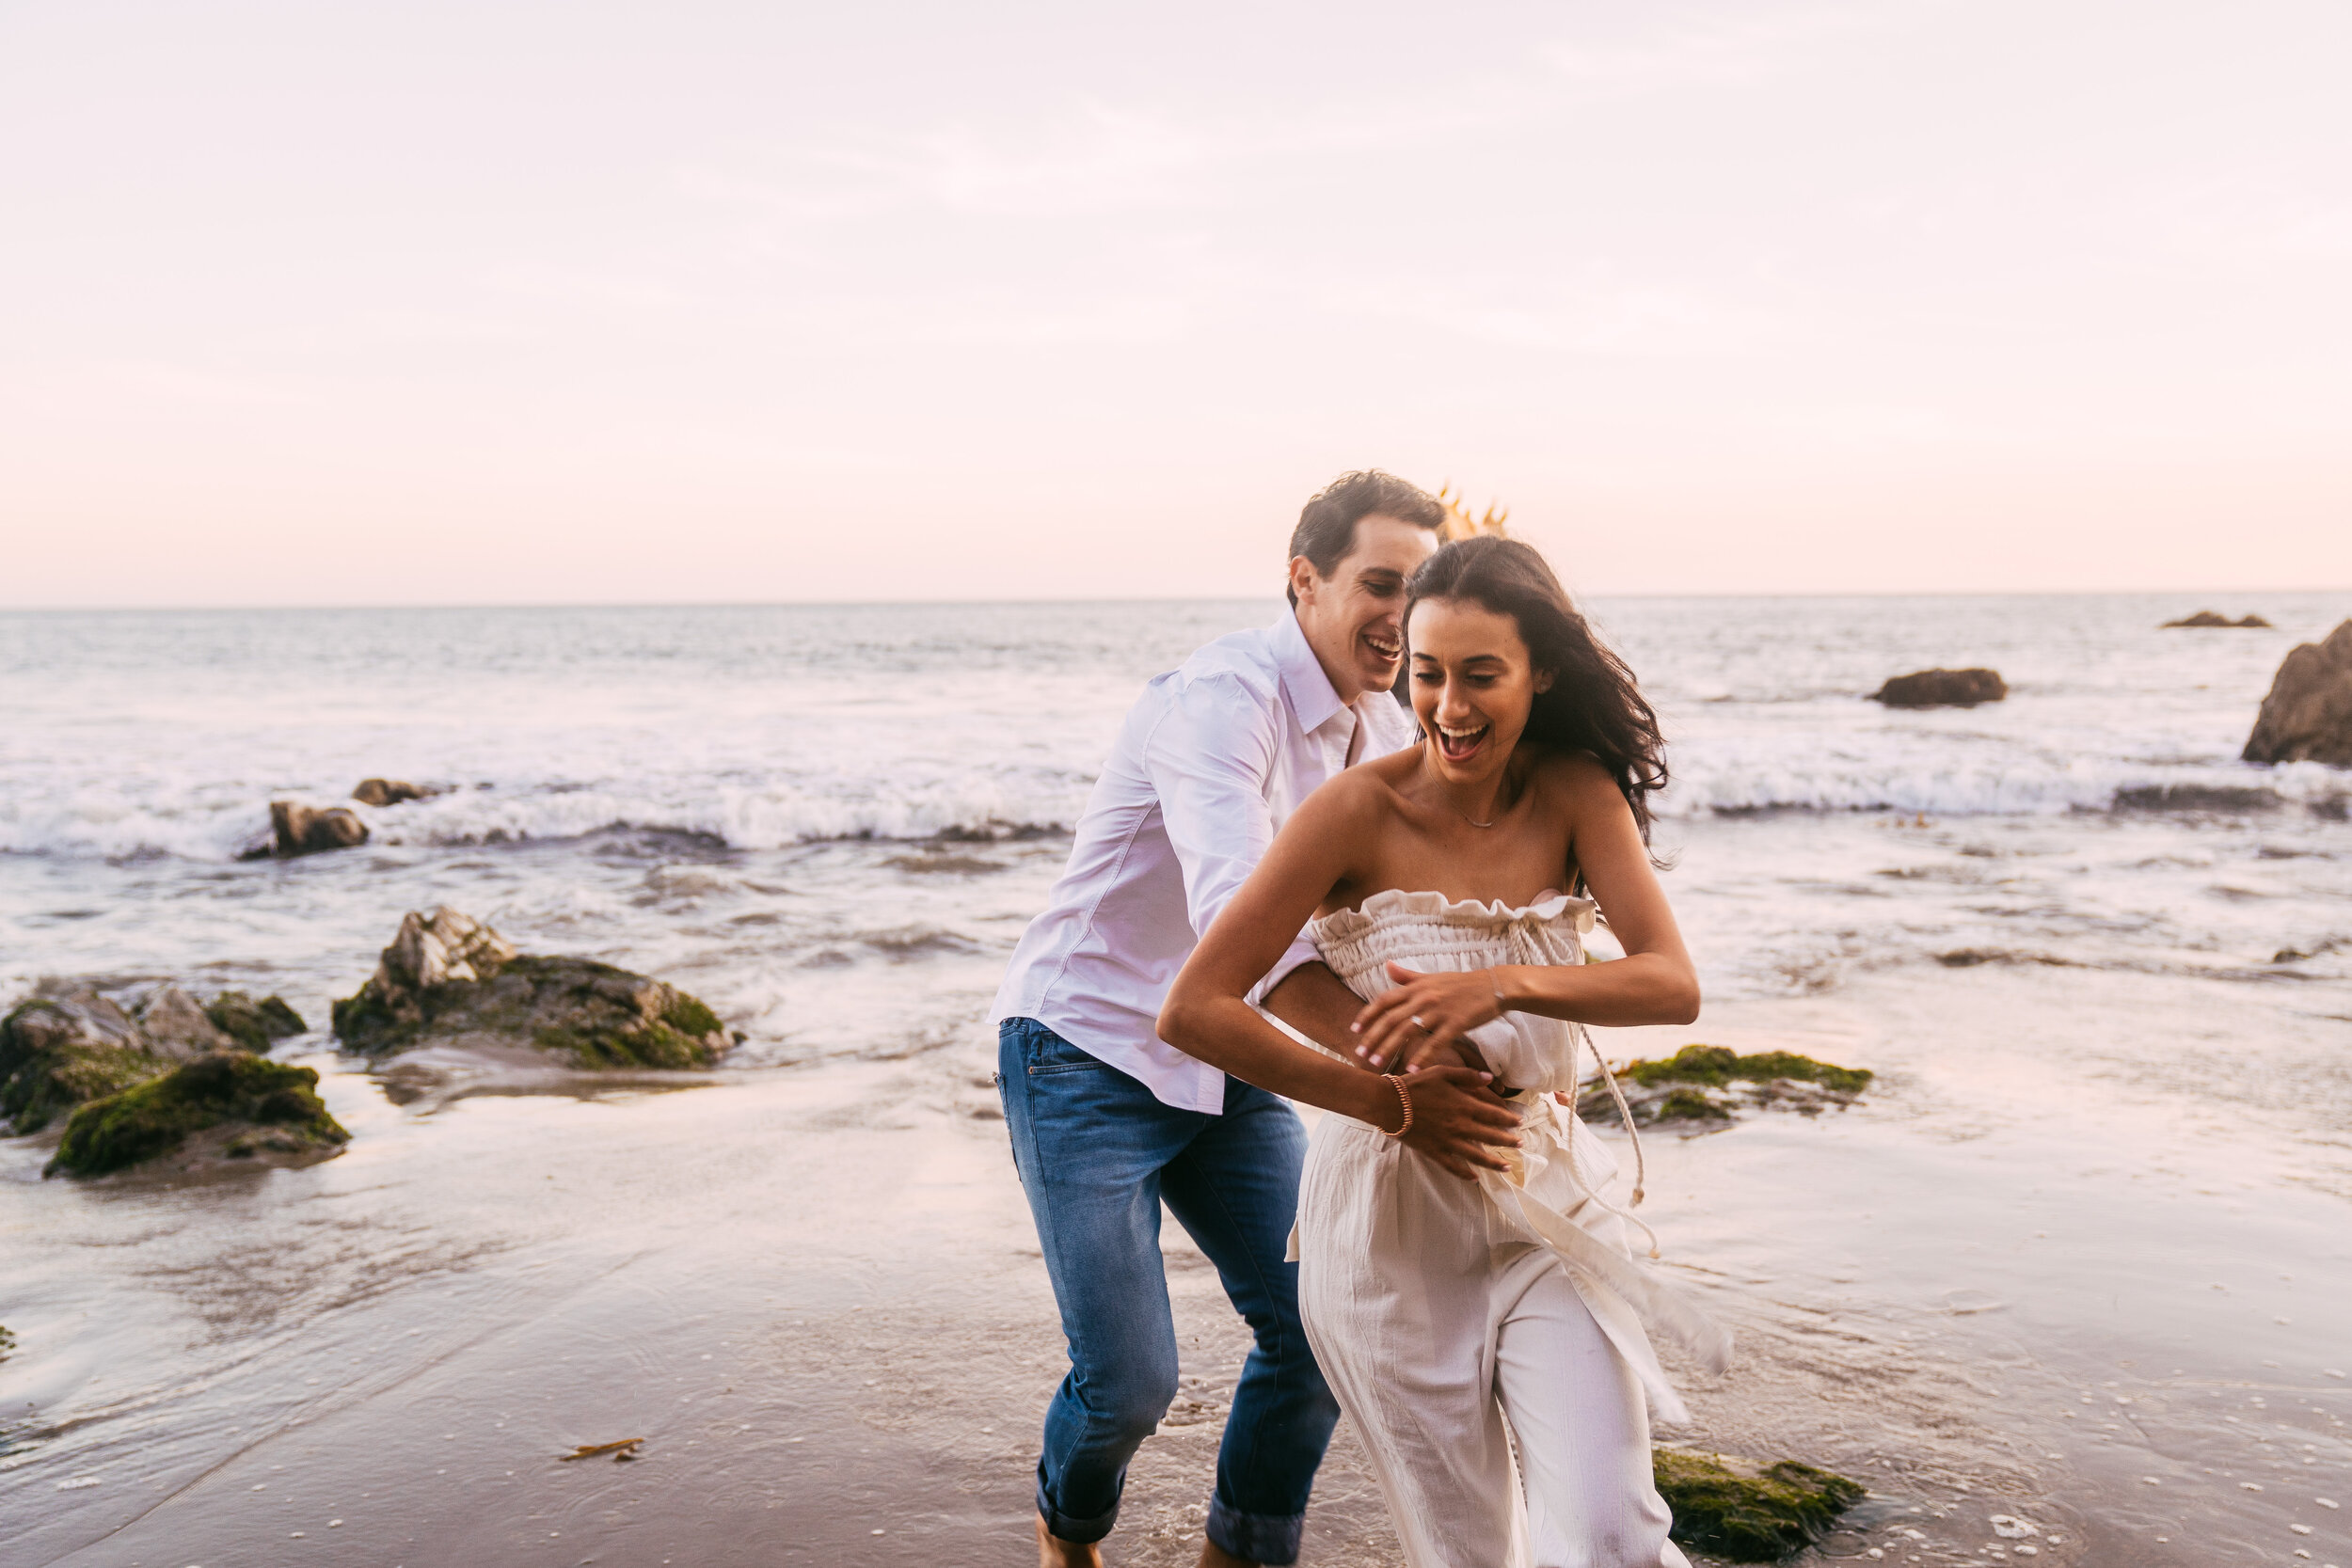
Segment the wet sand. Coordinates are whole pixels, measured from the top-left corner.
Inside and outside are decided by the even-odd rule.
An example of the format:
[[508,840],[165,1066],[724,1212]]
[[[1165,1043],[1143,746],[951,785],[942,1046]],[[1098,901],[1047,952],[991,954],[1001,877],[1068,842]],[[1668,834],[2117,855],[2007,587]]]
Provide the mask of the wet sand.
[[[365,1078],[329,1073],[326,1093],[357,1135],[352,1156],[302,1170],[42,1185],[31,1145],[9,1145],[11,1313],[26,1351],[0,1372],[8,1404],[0,1524],[11,1563],[305,1562],[927,1563],[1020,1560],[1027,1535],[1035,1426],[1060,1354],[1052,1300],[1010,1167],[984,1072],[883,1063],[660,1094],[467,1098],[422,1117],[392,1108]],[[1120,1543],[1126,1562],[1189,1561],[1224,1402],[1244,1346],[1210,1268],[1174,1233],[1169,1273],[1186,1331],[1184,1395],[1137,1466]],[[1319,1503],[1317,1528],[1332,1560],[1382,1561],[1380,1504],[1343,1455]],[[645,1437],[637,1461],[557,1461],[576,1445]]]
[[[1026,1561],[1036,1422],[1062,1362],[1053,1307],[976,1037],[927,1056],[738,1074],[691,1089],[390,1101],[377,1084],[327,1055],[309,1058],[356,1141],[342,1156],[307,1169],[40,1182],[49,1139],[0,1142],[0,1317],[23,1342],[0,1372],[0,1539],[24,1565],[984,1563]],[[1788,1047],[1882,1071],[1863,1106],[1813,1120],[1770,1115],[1707,1137],[1650,1139],[1649,1217],[1677,1267],[1739,1334],[1741,1354],[1725,1378],[1684,1377],[1695,1420],[1661,1439],[1765,1460],[1789,1456],[1854,1474],[1875,1494],[1812,1559],[2071,1564],[2352,1563],[2352,1241],[2344,1023],[2300,1001],[2199,981],[1994,966],[1712,1007],[1697,1031],[1612,1031],[1612,1055],[1654,1054],[1690,1039]],[[1189,1563],[1242,1337],[1210,1270],[1170,1224],[1167,1244],[1184,1351],[1184,1395],[1136,1464],[1114,1562]],[[1382,1510],[1343,1429],[1309,1518],[1308,1562],[1395,1562]],[[642,1459],[558,1462],[573,1446],[634,1437]],[[2032,1540],[1994,1535],[1994,1513],[2032,1519]]]

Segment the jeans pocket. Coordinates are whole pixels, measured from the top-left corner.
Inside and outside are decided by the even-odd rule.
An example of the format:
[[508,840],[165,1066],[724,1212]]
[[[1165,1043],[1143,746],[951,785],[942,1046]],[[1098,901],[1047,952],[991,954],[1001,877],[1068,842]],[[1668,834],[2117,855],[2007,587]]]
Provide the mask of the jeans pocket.
[[1041,1031],[1030,1037],[1024,1052],[1025,1073],[1032,1078],[1104,1069],[1104,1063],[1057,1035]]

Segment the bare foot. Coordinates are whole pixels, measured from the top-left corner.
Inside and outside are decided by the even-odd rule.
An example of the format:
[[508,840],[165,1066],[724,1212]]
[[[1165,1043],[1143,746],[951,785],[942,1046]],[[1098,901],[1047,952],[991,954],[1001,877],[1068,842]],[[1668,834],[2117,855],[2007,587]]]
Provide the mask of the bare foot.
[[1097,1544],[1067,1542],[1049,1534],[1043,1517],[1038,1516],[1036,1528],[1040,1553],[1040,1568],[1102,1568],[1102,1559]]
[[1259,1568],[1251,1560],[1232,1556],[1212,1543],[1204,1542],[1202,1552],[1199,1561],[1199,1568]]

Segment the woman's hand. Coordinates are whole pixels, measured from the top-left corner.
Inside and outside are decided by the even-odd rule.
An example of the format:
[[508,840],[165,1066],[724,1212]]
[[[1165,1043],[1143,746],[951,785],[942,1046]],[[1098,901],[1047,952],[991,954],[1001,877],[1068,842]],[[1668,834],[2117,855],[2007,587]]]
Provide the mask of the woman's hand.
[[1414,1071],[1440,1059],[1452,1058],[1454,1038],[1500,1016],[1501,1009],[1492,971],[1422,973],[1391,961],[1387,967],[1394,986],[1364,1007],[1351,1027],[1357,1036],[1357,1055],[1377,1071]]
[[[1503,1151],[1519,1145],[1519,1114],[1493,1092],[1489,1073],[1449,1065],[1415,1074],[1406,1085],[1413,1108],[1412,1122],[1400,1140],[1462,1180],[1476,1180],[1479,1167],[1506,1171],[1511,1167]],[[1382,1131],[1393,1131],[1387,1123],[1378,1123]]]

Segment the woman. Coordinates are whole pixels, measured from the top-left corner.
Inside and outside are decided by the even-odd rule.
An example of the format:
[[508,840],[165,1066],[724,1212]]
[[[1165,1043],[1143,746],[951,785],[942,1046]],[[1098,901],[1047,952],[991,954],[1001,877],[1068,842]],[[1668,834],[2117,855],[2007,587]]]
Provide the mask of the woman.
[[[1419,745],[1338,775],[1305,802],[1200,945],[1170,991],[1158,1026],[1165,1040],[1252,1084],[1330,1108],[1311,1145],[1295,1234],[1305,1329],[1328,1381],[1372,1457],[1412,1565],[1681,1565],[1652,1481],[1644,1390],[1669,1419],[1683,1417],[1643,1327],[1663,1327],[1720,1370],[1729,1351],[1723,1334],[1632,1259],[1622,1233],[1631,1218],[1601,1196],[1615,1164],[1570,1110],[1586,1024],[1690,1023],[1699,987],[1647,854],[1648,796],[1666,782],[1657,719],[1622,662],[1599,645],[1540,556],[1526,545],[1488,536],[1444,546],[1412,578],[1406,622]],[[1304,924],[1327,964],[1368,1003],[1357,1022],[1359,1065],[1386,1076],[1379,1100],[1261,1018],[1243,999]],[[1519,1118],[1518,1144],[1467,1180],[1405,1147],[1414,1072],[1432,1066],[1474,1068]],[[1581,962],[1597,900],[1628,956],[1603,965]]]

